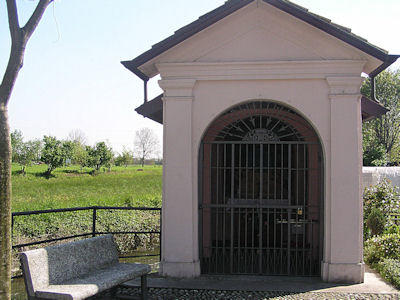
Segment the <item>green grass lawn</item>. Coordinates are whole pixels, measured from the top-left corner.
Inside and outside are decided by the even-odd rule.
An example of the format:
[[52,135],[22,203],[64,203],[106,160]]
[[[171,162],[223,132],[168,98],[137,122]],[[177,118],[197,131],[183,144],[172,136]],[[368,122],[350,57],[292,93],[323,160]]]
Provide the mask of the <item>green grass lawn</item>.
[[[37,165],[29,167],[25,176],[20,173],[21,167],[15,164],[12,168],[12,212],[93,206],[161,207],[162,181],[162,166],[142,166],[113,167],[111,171],[103,170],[94,175],[90,174],[92,169],[86,168],[82,170],[77,166],[56,169],[51,177],[47,178],[43,175],[47,168],[47,165]],[[92,232],[92,211],[76,211],[72,212],[52,213],[14,217],[13,230],[13,244],[19,244]],[[101,210],[97,212],[96,231],[100,232],[155,231],[160,230],[160,224],[159,211]],[[117,234],[115,237],[120,253],[130,255],[139,251],[155,251],[159,246],[159,239],[157,234]],[[13,266],[16,270],[18,265],[17,252],[21,249],[15,249]],[[35,248],[45,246],[41,244],[30,248]]]
[[72,207],[93,206],[138,206],[161,207],[162,179],[162,166],[145,166],[142,171],[137,171],[142,168],[139,166],[113,167],[110,172],[101,170],[97,175],[89,175],[91,169],[85,168],[81,171],[79,167],[75,166],[60,168],[53,171],[53,177],[47,178],[42,175],[47,168],[46,165],[40,165],[32,166],[27,168],[27,174],[24,176],[19,172],[21,168],[17,165],[13,163],[12,188],[12,212]]
[[[56,169],[51,178],[46,178],[43,174],[47,169],[47,165],[36,165],[27,168],[27,175],[20,174],[21,167],[13,163],[12,170],[12,212],[91,206],[124,206],[161,207],[162,181],[162,166],[143,166],[113,167],[110,172],[102,170],[97,175],[91,175],[92,168],[85,168],[81,171],[79,166],[74,166]],[[53,213],[28,216],[19,216],[14,218],[13,235],[13,244],[27,243],[35,241],[91,232],[92,228],[92,211],[81,211],[79,212]],[[103,210],[97,212],[97,232],[122,231],[160,231],[159,211],[115,211]],[[132,235],[126,234],[116,234],[115,238],[121,255],[133,255],[152,254],[158,252],[160,243],[157,235],[153,234]],[[13,275],[20,274],[17,251],[46,246],[47,243],[35,246],[13,250]],[[13,293],[17,293],[16,287],[20,286],[23,290],[22,280],[13,282]],[[146,263],[158,261],[158,257],[147,258]],[[137,258],[133,261],[142,262],[144,258]]]

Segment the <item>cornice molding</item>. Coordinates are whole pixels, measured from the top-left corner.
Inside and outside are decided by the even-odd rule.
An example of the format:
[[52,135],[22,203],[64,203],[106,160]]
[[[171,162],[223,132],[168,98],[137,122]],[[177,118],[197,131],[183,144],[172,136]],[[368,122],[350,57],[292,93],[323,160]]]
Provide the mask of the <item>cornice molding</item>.
[[362,69],[366,62],[363,60],[313,60],[311,61],[263,61],[241,62],[205,62],[183,63],[160,63],[156,65],[159,72],[164,80],[178,79],[209,80],[237,80],[300,79],[325,79],[328,77],[342,76],[347,77],[361,77]]

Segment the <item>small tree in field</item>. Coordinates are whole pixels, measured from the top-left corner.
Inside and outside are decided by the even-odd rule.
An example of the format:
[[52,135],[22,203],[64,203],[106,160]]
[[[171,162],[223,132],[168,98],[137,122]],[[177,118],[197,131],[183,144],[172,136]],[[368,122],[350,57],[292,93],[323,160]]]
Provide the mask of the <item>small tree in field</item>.
[[21,150],[23,145],[23,136],[22,132],[18,130],[14,130],[10,135],[11,140],[12,154],[12,162],[17,162],[17,158],[18,154]]
[[87,166],[92,167],[97,171],[103,166],[108,167],[110,167],[113,156],[112,149],[105,144],[105,142],[98,142],[95,147],[86,146],[86,150],[88,155],[87,164]]
[[24,142],[21,147],[16,157],[16,162],[20,164],[22,168],[22,172],[24,176],[26,173],[26,167],[31,165],[34,162],[38,162],[40,159],[41,145],[41,141],[37,140],[33,140],[33,141]]
[[48,169],[46,172],[47,175],[50,175],[51,173],[55,168],[63,166],[65,162],[66,156],[65,148],[63,146],[62,142],[51,136],[44,136],[43,142],[44,144],[44,148],[43,146],[41,160],[48,165]]
[[75,129],[68,134],[67,141],[68,142],[72,143],[71,160],[73,164],[78,164],[81,168],[81,173],[83,168],[83,167],[87,165],[88,163],[88,154],[86,150],[86,145],[85,147],[87,140],[86,135],[79,129]]
[[149,128],[143,128],[137,131],[136,131],[134,143],[134,151],[136,156],[140,158],[140,161],[143,168],[145,160],[149,158],[153,155],[156,155],[158,151],[159,146],[159,142],[154,132]]
[[65,162],[65,165],[69,164],[73,161],[74,157],[74,154],[75,146],[74,142],[70,141],[67,140],[67,141],[62,142],[62,146],[64,153],[65,159],[64,164]]
[[86,147],[80,144],[75,144],[73,152],[73,162],[81,167],[81,173],[83,168],[84,167],[88,164],[88,154],[86,150]]
[[120,166],[124,165],[126,167],[133,162],[133,156],[132,152],[124,148],[122,152],[115,158],[115,162],[114,160],[116,166]]
[[18,130],[14,130],[10,135],[11,139],[12,151],[12,161],[19,164],[22,168],[23,175],[25,175],[26,167],[31,165],[33,161],[34,162],[38,162],[40,159],[41,143],[39,140],[35,140],[24,142],[22,132]]

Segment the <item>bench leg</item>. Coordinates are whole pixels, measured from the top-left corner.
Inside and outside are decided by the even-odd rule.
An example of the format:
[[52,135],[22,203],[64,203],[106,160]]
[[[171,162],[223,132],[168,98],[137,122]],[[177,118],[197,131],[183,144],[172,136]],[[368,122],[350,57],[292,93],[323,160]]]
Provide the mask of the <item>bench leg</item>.
[[112,299],[116,299],[118,288],[118,286],[116,286],[112,288],[111,287],[110,291]]
[[147,274],[141,276],[141,298],[142,300],[146,300],[148,299],[148,295],[147,278]]

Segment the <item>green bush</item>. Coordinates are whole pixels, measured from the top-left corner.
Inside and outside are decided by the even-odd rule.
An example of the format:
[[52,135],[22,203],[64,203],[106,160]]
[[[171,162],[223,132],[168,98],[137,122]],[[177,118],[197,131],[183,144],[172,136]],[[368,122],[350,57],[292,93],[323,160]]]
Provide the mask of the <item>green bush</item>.
[[385,228],[386,219],[382,212],[378,209],[374,207],[369,215],[366,220],[366,225],[371,231],[372,235],[378,235],[382,234]]
[[400,288],[400,260],[392,259],[385,259],[379,263],[377,267],[377,269],[383,278],[392,283],[396,288]]
[[[372,231],[377,230],[380,232],[386,231],[394,224],[390,214],[400,213],[400,193],[398,188],[391,185],[390,181],[385,179],[380,182],[376,185],[365,190],[364,195],[364,241],[378,233]],[[383,219],[378,215],[382,215],[385,221],[383,230],[380,231],[379,222]],[[369,226],[379,226],[373,228]]]
[[370,264],[374,267],[383,260],[388,259],[393,259],[400,260],[400,234],[385,234],[387,235],[376,236],[366,241],[364,245],[364,259],[366,263]]
[[400,226],[399,226],[395,224],[394,224],[386,228],[385,229],[384,234],[399,234],[400,236]]
[[[159,211],[121,211],[104,210],[98,211],[97,220],[97,231],[100,232],[152,232],[160,230],[160,226]],[[115,235],[115,238],[120,254],[129,255],[138,250],[153,250],[159,246],[159,235],[150,233],[148,234],[119,234]]]
[[[369,144],[363,143],[363,165],[366,166],[385,166],[387,162],[387,157],[385,149],[383,145],[373,143],[371,144],[371,141]],[[365,130],[363,130],[364,135],[365,134]]]

